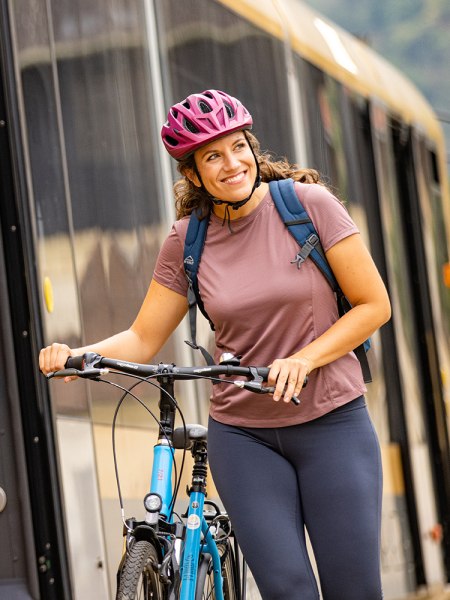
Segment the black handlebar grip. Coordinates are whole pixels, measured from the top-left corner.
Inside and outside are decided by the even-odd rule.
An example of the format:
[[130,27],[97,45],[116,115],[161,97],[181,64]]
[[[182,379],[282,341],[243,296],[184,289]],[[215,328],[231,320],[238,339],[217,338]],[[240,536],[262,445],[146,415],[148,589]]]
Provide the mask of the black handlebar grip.
[[73,369],[82,370],[84,357],[85,356],[81,355],[79,356],[69,357],[66,362],[65,364],[65,368],[68,369]]
[[[256,369],[258,374],[262,377],[264,381],[267,381],[270,370],[270,368],[264,367],[259,367]],[[308,376],[306,376],[302,387],[306,387],[306,386],[308,382]]]
[[268,375],[270,371],[270,368],[264,367],[258,367],[257,369],[257,373],[262,377],[264,381],[267,381]]

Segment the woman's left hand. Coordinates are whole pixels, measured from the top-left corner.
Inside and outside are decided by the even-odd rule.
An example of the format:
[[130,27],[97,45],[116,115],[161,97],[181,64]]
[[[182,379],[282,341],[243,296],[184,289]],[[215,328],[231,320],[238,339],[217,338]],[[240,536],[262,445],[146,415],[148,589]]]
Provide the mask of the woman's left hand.
[[288,403],[294,395],[298,397],[303,387],[305,379],[313,368],[312,361],[306,357],[302,356],[303,357],[279,359],[274,360],[270,368],[268,380],[268,384],[275,387],[275,391],[273,395],[273,401],[279,401],[282,397],[284,402]]

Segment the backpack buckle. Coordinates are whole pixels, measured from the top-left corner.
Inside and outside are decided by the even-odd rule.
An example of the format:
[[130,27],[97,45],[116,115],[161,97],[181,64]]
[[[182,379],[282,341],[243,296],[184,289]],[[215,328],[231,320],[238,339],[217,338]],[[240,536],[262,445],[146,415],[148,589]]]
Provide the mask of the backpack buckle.
[[294,259],[294,260],[290,261],[292,265],[296,262],[298,270],[308,257],[319,241],[318,234],[312,233],[307,239],[305,243],[300,250]]

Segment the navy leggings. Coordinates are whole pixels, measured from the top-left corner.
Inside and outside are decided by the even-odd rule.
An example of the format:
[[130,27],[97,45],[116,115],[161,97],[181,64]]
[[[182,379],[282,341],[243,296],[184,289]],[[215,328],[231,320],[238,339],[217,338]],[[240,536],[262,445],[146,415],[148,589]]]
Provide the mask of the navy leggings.
[[208,443],[211,472],[220,496],[229,514],[241,548],[264,600],[316,600],[320,597],[317,584],[307,553],[304,530],[306,526],[314,552],[323,600],[378,600],[382,598],[380,571],[380,540],[382,477],[379,444],[363,396],[313,421],[298,425],[278,428],[243,428],[221,424],[210,418]]

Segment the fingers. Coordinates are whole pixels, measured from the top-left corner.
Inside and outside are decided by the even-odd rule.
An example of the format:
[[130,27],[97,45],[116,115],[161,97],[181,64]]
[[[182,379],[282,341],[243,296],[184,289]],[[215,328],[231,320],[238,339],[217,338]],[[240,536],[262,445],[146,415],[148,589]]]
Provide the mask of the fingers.
[[312,369],[311,361],[305,357],[298,358],[276,359],[272,364],[268,379],[268,384],[276,387],[273,396],[274,401],[278,401],[282,398],[285,403],[290,402],[293,396],[298,397],[302,390],[304,383],[306,377]]
[[54,343],[42,349],[39,355],[39,369],[45,374],[58,370],[63,369],[68,357],[73,355],[71,349],[66,344]]

